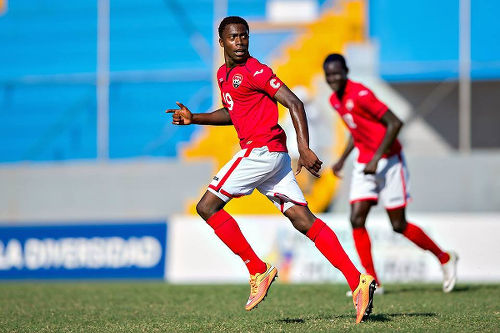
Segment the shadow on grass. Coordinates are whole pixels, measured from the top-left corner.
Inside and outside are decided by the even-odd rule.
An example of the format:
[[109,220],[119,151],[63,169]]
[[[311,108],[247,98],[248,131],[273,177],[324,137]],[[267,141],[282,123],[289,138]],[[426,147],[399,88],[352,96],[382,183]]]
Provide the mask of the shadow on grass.
[[296,318],[283,318],[275,320],[275,322],[287,324],[303,324],[307,322],[307,321],[328,320],[346,318],[356,318],[352,315],[348,314],[342,314],[338,315],[323,315],[307,316]]
[[[423,313],[402,313],[380,314],[375,314],[370,316],[366,321],[381,322],[387,322],[392,320],[398,317],[435,317],[436,313],[427,312]],[[326,316],[312,316],[301,318],[283,318],[275,321],[279,323],[292,324],[303,324],[310,320],[330,320],[334,319],[355,318],[353,315],[347,314],[340,314],[342,315]]]
[[465,286],[461,285],[461,286],[454,287],[456,288],[452,291],[452,293],[459,292],[465,292],[478,290],[487,288],[488,287],[477,285],[469,285]]
[[285,318],[277,320],[277,322],[289,324],[300,323],[305,323],[306,320],[301,318]]

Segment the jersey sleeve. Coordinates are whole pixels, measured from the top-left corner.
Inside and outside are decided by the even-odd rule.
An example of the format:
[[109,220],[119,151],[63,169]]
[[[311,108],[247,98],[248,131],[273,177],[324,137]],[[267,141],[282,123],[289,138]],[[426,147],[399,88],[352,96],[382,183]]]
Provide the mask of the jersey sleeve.
[[223,107],[227,109],[230,109],[229,105],[226,102],[223,95],[222,90],[221,93],[221,102]]
[[358,92],[357,101],[358,104],[362,109],[371,114],[378,119],[382,118],[388,109],[386,105],[379,100],[377,98],[369,89],[365,88]]
[[273,72],[271,68],[262,64],[254,66],[249,72],[250,78],[252,85],[255,89],[260,90],[266,93],[270,96],[273,97],[279,89],[283,84],[283,83]]
[[226,102],[224,98],[221,84],[224,78],[222,69],[220,68],[217,73],[217,83],[220,93],[222,106],[226,108],[228,108],[228,104]]

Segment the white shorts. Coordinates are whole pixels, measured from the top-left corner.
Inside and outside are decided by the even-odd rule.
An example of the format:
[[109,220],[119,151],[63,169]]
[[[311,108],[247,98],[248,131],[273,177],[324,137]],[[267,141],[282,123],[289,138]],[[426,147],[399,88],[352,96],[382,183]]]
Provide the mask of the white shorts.
[[410,199],[409,188],[409,176],[403,154],[399,153],[388,158],[382,158],[378,163],[376,174],[369,174],[367,175],[363,173],[366,164],[355,161],[350,188],[350,195],[349,199],[351,204],[358,201],[381,201],[384,207],[388,210],[405,207]]
[[251,194],[255,188],[265,195],[283,212],[294,205],[300,205],[305,206],[307,203],[301,190],[298,185],[291,167],[291,161],[288,153],[282,152],[269,152],[268,147],[264,147],[243,149],[233,156],[233,158],[225,165],[221,169],[213,179],[208,188],[208,190],[227,203],[231,198],[235,198]]

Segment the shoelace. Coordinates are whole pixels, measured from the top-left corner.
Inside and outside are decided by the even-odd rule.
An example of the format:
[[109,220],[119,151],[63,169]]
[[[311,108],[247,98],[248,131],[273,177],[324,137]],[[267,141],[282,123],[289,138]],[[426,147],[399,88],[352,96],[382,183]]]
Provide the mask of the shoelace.
[[358,312],[359,310],[359,306],[362,304],[358,301],[360,301],[361,291],[357,294],[359,295],[356,295],[355,302],[355,306],[357,310]]
[[257,293],[258,289],[257,282],[257,275],[259,274],[254,275],[256,276],[251,276],[250,278],[251,294],[253,294]]

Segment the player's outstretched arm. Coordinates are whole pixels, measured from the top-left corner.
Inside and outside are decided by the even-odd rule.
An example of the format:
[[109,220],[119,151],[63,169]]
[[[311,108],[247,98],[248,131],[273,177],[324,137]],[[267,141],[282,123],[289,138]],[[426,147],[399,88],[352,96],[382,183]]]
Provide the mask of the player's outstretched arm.
[[303,166],[312,174],[317,177],[319,177],[319,171],[323,162],[319,160],[317,156],[309,147],[309,140],[307,120],[303,104],[286,85],[282,85],[276,93],[274,98],[289,110],[297,136],[298,149],[300,155],[297,165],[296,174],[300,173]]
[[354,148],[354,142],[351,134],[350,136],[349,134],[349,138],[346,146],[343,152],[340,157],[336,163],[332,165],[332,170],[335,176],[342,179],[342,175],[340,173],[344,165],[345,161],[350,154]]
[[176,102],[180,109],[169,109],[164,112],[168,113],[172,113],[172,124],[177,125],[187,125],[191,124],[210,125],[231,125],[232,123],[228,110],[226,108],[222,108],[212,112],[208,113],[191,113],[191,111],[180,102]]
[[388,109],[382,117],[381,121],[386,128],[386,132],[384,137],[382,141],[374,155],[371,161],[366,164],[364,171],[365,174],[374,174],[377,168],[378,162],[382,157],[385,152],[389,149],[396,139],[403,124],[403,123],[392,111]]
[[176,103],[179,107],[179,109],[169,109],[164,112],[168,113],[172,113],[172,124],[179,125],[188,125],[192,123],[193,121],[193,115],[190,110],[181,103],[180,102],[176,102]]

